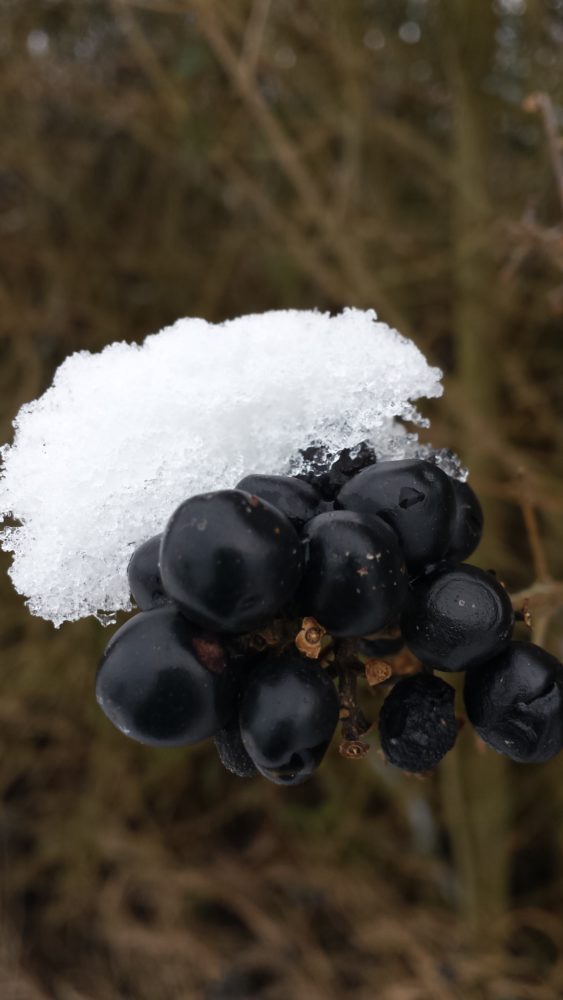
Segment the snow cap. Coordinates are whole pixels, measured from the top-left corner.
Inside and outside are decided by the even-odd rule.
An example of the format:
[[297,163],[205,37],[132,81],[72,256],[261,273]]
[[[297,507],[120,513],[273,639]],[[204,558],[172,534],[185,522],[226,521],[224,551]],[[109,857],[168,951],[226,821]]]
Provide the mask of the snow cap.
[[162,530],[175,508],[190,495],[233,486],[246,474],[297,471],[299,450],[321,442],[330,454],[368,439],[379,457],[407,457],[421,452],[416,434],[408,434],[396,418],[425,425],[412,401],[442,395],[441,370],[430,367],[417,346],[378,320],[372,310],[345,309],[341,314],[291,310],[244,316],[218,325],[187,317],[138,344],[113,343],[99,353],[79,352],[68,357],[56,372],[51,386],[40,398],[23,406],[14,421],[14,443],[1,449],[0,521],[12,518],[17,526],[6,526],[0,535],[3,548],[14,553],[10,573],[16,589],[27,598],[28,610],[56,624],[92,615],[109,623],[116,610],[132,608],[125,569],[135,546]]

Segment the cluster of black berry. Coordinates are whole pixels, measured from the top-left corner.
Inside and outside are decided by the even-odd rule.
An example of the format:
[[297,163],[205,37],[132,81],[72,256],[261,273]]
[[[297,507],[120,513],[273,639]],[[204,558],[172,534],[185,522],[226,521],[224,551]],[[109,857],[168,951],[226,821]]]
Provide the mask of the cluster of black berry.
[[[534,644],[511,641],[514,615],[510,599],[494,575],[463,562],[478,545],[483,527],[482,509],[470,486],[450,477],[432,460],[379,461],[366,443],[329,463],[320,448],[306,450],[309,473],[293,476],[248,475],[235,488],[190,497],[176,509],[162,533],[138,547],[128,568],[131,593],[141,611],[114,634],[99,667],[96,698],[106,715],[125,734],[145,744],[179,746],[213,738],[222,764],[240,777],[259,773],[278,784],[298,784],[307,778],[321,761],[341,719],[344,756],[362,756],[368,746],[360,738],[370,728],[357,702],[357,678],[391,687],[378,717],[382,749],[388,761],[413,773],[430,771],[454,744],[459,726],[454,711],[454,688],[432,672],[467,671],[465,693],[466,713],[483,741],[516,761],[545,761],[563,747],[563,666]],[[406,646],[419,671],[402,677],[388,662]]]

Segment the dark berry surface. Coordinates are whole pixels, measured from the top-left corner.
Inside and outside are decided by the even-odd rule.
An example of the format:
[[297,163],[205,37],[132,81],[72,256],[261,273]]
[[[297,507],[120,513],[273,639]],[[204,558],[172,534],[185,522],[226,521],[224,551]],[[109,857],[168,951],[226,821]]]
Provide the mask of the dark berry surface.
[[334,732],[339,714],[339,702],[334,685],[322,668],[290,652],[270,659],[255,670],[243,697],[240,716],[240,727],[243,743],[249,755],[262,775],[277,784],[299,784],[309,777],[322,760]]
[[464,694],[467,713],[472,724],[484,742],[497,751],[518,762],[544,762],[556,755],[563,747],[563,667],[559,661],[537,645],[524,642],[512,642],[500,655],[467,674]]
[[246,750],[242,741],[238,717],[238,714],[227,726],[217,732],[213,738],[219,759],[227,771],[239,777],[251,777],[259,774],[258,770]]
[[394,655],[402,650],[405,644],[402,634],[394,637],[384,637],[371,639],[367,638],[361,639],[358,643],[358,651],[362,654],[374,658]]
[[462,562],[470,556],[478,546],[481,540],[484,521],[482,507],[474,491],[468,483],[453,479],[451,481],[455,499],[455,507],[452,521],[450,538],[445,558],[452,563]]
[[411,773],[422,773],[432,770],[453,746],[456,740],[458,727],[454,709],[455,693],[454,688],[440,678],[425,674],[417,674],[399,681],[387,696],[380,713],[379,722],[382,749],[388,761],[398,767]]
[[398,536],[407,566],[411,573],[418,573],[426,566],[437,562],[442,558],[448,546],[454,509],[454,495],[450,478],[432,463],[420,460],[380,462],[362,471],[348,481],[337,496],[337,506],[345,509],[379,516],[391,526]]
[[509,596],[493,575],[471,565],[462,565],[452,568],[438,570],[416,583],[407,599],[401,619],[401,629],[408,647],[425,664],[444,671],[458,671],[467,669],[496,655],[507,645],[510,639],[514,618]]
[[216,638],[198,634],[175,607],[169,606],[137,614],[114,634],[106,649],[98,670],[96,682],[96,699],[108,718],[122,733],[142,743],[164,746],[176,746],[195,743],[213,735],[229,720],[236,702],[236,692],[225,651]]
[[325,449],[321,446],[311,446],[300,453],[309,465],[309,471],[300,474],[297,478],[307,481],[317,489],[325,500],[332,501],[347,481],[363,469],[375,464],[376,456],[372,446],[365,441],[351,449],[343,449],[335,459],[327,456]]
[[161,545],[160,564],[163,583],[167,594],[176,601],[191,621],[220,632],[241,632],[250,630],[265,622],[288,602],[300,582],[302,570],[302,546],[294,528],[285,516],[268,502],[239,490],[223,490],[190,498],[177,509],[166,526]]
[[297,602],[303,614],[313,616],[334,636],[360,636],[379,630],[398,615],[406,596],[407,588],[406,570],[396,535],[381,519],[346,511],[336,511],[319,515],[306,525],[303,535],[307,553],[307,561],[302,583],[297,596]]
[[160,534],[151,538],[136,549],[131,557],[127,570],[130,592],[139,610],[148,610],[168,603],[169,599],[165,593],[163,588],[159,565],[159,557],[162,535]]
[[306,482],[294,477],[277,475],[248,475],[237,484],[236,488],[257,496],[266,501],[284,514],[296,527],[300,527],[317,514],[322,496],[315,487]]

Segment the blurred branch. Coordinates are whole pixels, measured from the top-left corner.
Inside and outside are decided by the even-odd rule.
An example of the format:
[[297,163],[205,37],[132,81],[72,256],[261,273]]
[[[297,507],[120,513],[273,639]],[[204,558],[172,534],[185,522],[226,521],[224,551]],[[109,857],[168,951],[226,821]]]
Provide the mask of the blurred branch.
[[333,270],[322,258],[314,240],[305,240],[301,231],[288,214],[278,209],[275,203],[243,168],[232,160],[227,165],[221,162],[220,167],[225,175],[233,179],[244,195],[273,233],[283,238],[284,243],[301,266],[324,292],[330,300],[346,300],[346,289],[338,272]]
[[533,641],[540,646],[544,644],[548,628],[551,620],[555,614],[563,609],[563,583],[556,581],[534,582],[530,587],[512,595],[511,598],[514,610],[524,613],[524,619],[532,630]]
[[563,582],[555,581],[537,582],[529,587],[511,595],[512,604],[515,610],[521,610],[525,604],[531,614],[555,613],[563,608]]
[[[495,475],[492,468],[475,471],[479,478],[499,482],[498,468],[502,469],[514,481],[520,483],[523,469],[526,469],[528,496],[535,506],[558,511],[563,510],[563,486],[557,474],[550,476],[549,469],[536,469],[532,467],[533,455],[511,443],[498,422],[487,417],[476,403],[469,398],[466,387],[460,383],[458,379],[450,379],[450,391],[444,395],[443,405],[452,420],[462,420],[464,431],[468,439],[479,442],[479,451],[481,458],[487,458],[488,462],[494,459],[496,466]],[[517,503],[521,498],[518,486],[506,487],[505,492],[510,492]],[[484,368],[486,352],[481,357],[481,364]],[[472,468],[475,466],[464,456]]]
[[523,106],[526,111],[540,113],[546,137],[552,169],[556,184],[560,206],[563,214],[563,152],[562,139],[559,133],[558,125],[553,103],[550,96],[544,92],[538,92],[528,96],[525,100]]
[[173,118],[185,116],[187,109],[187,103],[185,95],[179,92],[170,79],[169,75],[162,69],[153,49],[138,25],[129,8],[128,0],[110,0],[116,19],[121,26],[130,44],[138,63],[154,86],[156,92]]
[[[482,421],[486,441],[498,421],[499,399],[499,367],[488,360],[496,354],[501,334],[499,317],[490,304],[495,295],[494,280],[495,269],[493,245],[485,245],[479,254],[467,255],[466,247],[480,231],[489,230],[495,217],[489,190],[487,149],[492,126],[484,94],[475,86],[491,64],[494,30],[491,0],[473,0],[470,10],[463,0],[451,0],[443,6],[444,46],[447,72],[452,94],[453,141],[452,156],[454,183],[451,192],[454,346],[457,381],[472,418]],[[487,761],[475,754],[473,744],[465,737],[443,763],[448,826],[458,861],[462,885],[461,904],[472,932],[478,940],[490,936],[500,915],[506,911],[509,887],[506,843],[509,815],[509,794],[506,761],[499,755]],[[479,475],[491,469],[491,457],[480,438],[469,433],[465,412],[461,429],[465,462]],[[484,498],[487,556],[495,565],[500,538],[498,506],[489,498]],[[455,803],[463,804],[463,814],[458,814]],[[460,398],[449,399],[459,408]]]
[[544,583],[549,580],[549,573],[546,555],[541,538],[538,525],[537,516],[533,506],[528,500],[524,499],[521,503],[522,512],[530,546],[533,561],[534,573],[536,580]]
[[242,71],[251,79],[255,77],[271,5],[271,0],[254,0],[244,35],[242,50],[240,60]]
[[338,230],[330,204],[319,192],[319,181],[311,175],[302,161],[295,143],[273,112],[260,90],[241,68],[240,61],[214,13],[205,0],[192,0],[191,5],[198,10],[200,28],[231,81],[269,141],[279,164],[300,198],[302,211],[318,228],[331,252],[338,261],[349,285],[349,298],[354,298],[357,305],[376,305],[388,321],[396,324],[407,334],[408,330],[404,315],[388,297],[379,284],[373,272],[368,269],[355,243],[346,231]]

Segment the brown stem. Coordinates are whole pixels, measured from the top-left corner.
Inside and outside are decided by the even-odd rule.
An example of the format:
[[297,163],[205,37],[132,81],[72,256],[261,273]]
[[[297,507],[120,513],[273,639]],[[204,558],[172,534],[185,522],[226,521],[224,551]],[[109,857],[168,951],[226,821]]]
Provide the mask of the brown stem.
[[563,155],[555,110],[550,96],[544,92],[537,92],[529,96],[524,103],[524,110],[533,112],[537,110],[541,115],[543,124],[559,199],[562,211],[563,211]]
[[510,596],[514,609],[518,611],[526,607],[531,614],[551,615],[563,608],[563,582],[547,580],[539,581]]
[[349,664],[339,665],[339,677],[340,713],[343,741],[340,745],[339,750],[342,755],[349,758],[357,758],[364,757],[370,746],[359,738],[372,727],[357,704],[357,694],[358,672],[355,665]]
[[521,505],[522,512],[532,556],[536,580],[541,581],[548,581],[550,575],[546,556],[540,533],[536,511],[532,505],[528,500],[524,500]]

